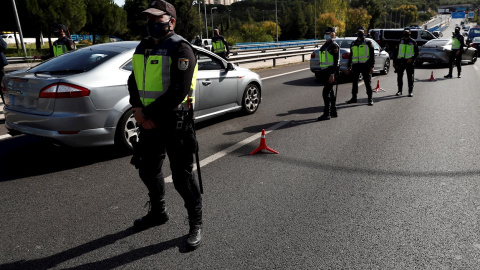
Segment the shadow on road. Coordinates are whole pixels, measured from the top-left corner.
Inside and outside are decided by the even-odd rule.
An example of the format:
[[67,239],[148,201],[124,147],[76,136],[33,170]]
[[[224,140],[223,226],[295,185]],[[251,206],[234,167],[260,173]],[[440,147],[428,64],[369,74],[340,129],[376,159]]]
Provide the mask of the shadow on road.
[[[32,269],[39,270],[48,269],[56,267],[60,264],[94,251],[103,248],[120,240],[135,234],[131,227],[122,231],[102,237],[81,245],[59,253],[43,258],[24,261],[19,261],[0,265],[0,269],[5,270],[21,269],[26,270]],[[97,261],[78,266],[62,269],[113,269],[127,264],[162,252],[174,248],[178,248],[180,253],[186,253],[190,251],[186,246],[184,236],[153,245],[131,250],[127,252],[110,258]]]
[[121,150],[115,146],[83,148],[76,148],[64,146],[56,146],[45,140],[34,136],[22,135],[0,141],[0,149],[2,149],[0,153],[0,182],[40,175],[81,167],[100,162],[124,157],[131,154]]

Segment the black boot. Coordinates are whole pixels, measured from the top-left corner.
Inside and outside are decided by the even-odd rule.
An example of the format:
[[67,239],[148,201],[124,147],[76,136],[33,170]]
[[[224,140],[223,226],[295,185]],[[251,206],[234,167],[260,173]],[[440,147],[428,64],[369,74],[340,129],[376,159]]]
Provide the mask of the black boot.
[[398,89],[398,93],[397,91],[396,96],[398,96],[402,95],[402,89],[400,86]]
[[345,102],[348,104],[357,103],[357,96],[356,95],[352,95],[352,98],[349,100]]
[[368,104],[369,106],[373,106],[373,98],[372,97],[368,97]]
[[319,121],[330,120],[331,118],[331,116],[329,114],[325,113],[316,119]]
[[408,97],[413,97],[413,89],[409,89],[409,92]]
[[190,227],[186,242],[187,243],[187,247],[191,249],[195,249],[201,244],[202,240],[202,216],[201,209],[200,211],[193,215],[189,215],[189,227]]
[[446,75],[445,74],[444,78],[452,78],[452,74],[450,73]]
[[138,232],[156,226],[166,223],[169,219],[168,213],[167,213],[165,205],[165,200],[152,200],[146,204],[150,203],[150,207],[149,211],[146,216],[143,217],[134,221],[133,229]]
[[458,76],[458,78],[461,78],[461,73],[459,71]]
[[331,114],[330,114],[332,118],[334,118],[338,117],[338,115],[337,111],[335,107],[332,107]]

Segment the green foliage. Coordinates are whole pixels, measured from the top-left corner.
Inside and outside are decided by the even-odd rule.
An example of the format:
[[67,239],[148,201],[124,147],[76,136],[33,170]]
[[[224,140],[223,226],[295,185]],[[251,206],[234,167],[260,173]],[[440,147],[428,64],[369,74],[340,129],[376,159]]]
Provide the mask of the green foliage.
[[348,12],[348,17],[345,31],[347,36],[353,36],[356,32],[356,30],[358,26],[363,26],[367,31],[367,27],[364,27],[369,23],[371,19],[371,15],[369,15],[366,9],[362,8],[357,8],[359,9],[349,9]]

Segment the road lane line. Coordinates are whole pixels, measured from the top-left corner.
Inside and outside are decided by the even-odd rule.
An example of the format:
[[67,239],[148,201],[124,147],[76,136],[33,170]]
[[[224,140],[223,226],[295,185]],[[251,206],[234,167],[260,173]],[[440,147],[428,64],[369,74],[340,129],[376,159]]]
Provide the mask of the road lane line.
[[0,135],[0,140],[6,139],[12,137],[11,135],[7,134],[3,135]]
[[290,74],[299,72],[307,70],[310,70],[310,68],[304,68],[306,69],[302,69],[290,72],[285,73],[272,76],[263,78],[260,79],[265,80],[278,77]]
[[[259,139],[261,137],[261,133],[257,133],[257,134],[249,137],[235,144],[204,159],[200,161],[200,166],[203,167],[224,156],[250,143],[255,140]],[[285,125],[292,121],[282,121],[271,127],[265,130],[265,134],[267,134],[274,130],[275,130]],[[165,183],[171,183],[172,181],[172,177],[171,175],[165,178]],[[197,167],[195,163],[193,170],[193,171],[197,171]]]

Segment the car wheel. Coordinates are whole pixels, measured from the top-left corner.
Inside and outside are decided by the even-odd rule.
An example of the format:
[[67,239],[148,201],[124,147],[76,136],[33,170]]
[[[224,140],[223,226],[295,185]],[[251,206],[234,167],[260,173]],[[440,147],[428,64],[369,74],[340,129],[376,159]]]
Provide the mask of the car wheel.
[[477,60],[477,52],[475,52],[472,58],[471,64],[475,64]]
[[383,75],[384,75],[388,74],[390,65],[390,59],[387,59],[385,62],[383,69],[380,73]]
[[138,142],[139,137],[139,126],[133,115],[133,109],[131,108],[125,112],[121,118],[118,124],[116,129],[115,140],[115,144],[121,148],[127,150],[132,151],[133,147],[130,141],[132,138]]
[[244,92],[242,100],[242,105],[243,111],[247,114],[251,114],[255,113],[258,108],[261,99],[261,95],[259,87],[255,84],[252,83],[247,85]]

